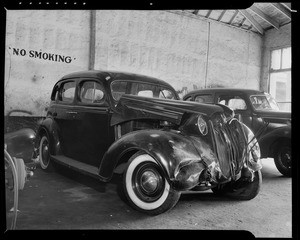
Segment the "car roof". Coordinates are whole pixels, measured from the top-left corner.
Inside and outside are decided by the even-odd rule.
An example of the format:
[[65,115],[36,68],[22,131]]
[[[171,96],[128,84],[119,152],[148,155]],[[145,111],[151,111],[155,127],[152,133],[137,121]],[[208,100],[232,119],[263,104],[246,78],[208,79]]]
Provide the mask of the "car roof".
[[264,94],[264,91],[257,90],[253,89],[233,88],[207,88],[205,89],[200,89],[194,90],[186,94],[185,96],[188,96],[193,95],[199,93],[207,94],[216,92],[223,93],[227,93],[229,92],[234,94],[235,93],[245,93],[249,95],[256,94]]
[[84,77],[91,78],[96,78],[103,79],[109,77],[108,81],[118,80],[132,80],[150,83],[158,85],[162,85],[167,86],[172,89],[174,89],[171,85],[164,81],[163,80],[148,76],[140,74],[132,73],[128,72],[114,71],[90,70],[86,70],[88,71],[81,71],[68,74],[64,76],[59,81],[71,78],[80,78]]

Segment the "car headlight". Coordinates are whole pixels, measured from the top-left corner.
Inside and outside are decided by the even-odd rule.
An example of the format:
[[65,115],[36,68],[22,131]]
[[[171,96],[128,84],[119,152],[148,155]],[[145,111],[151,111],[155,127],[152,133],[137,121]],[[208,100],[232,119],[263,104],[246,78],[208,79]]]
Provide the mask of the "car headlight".
[[208,126],[206,122],[201,115],[199,115],[197,121],[197,125],[200,132],[203,136],[207,135],[208,131]]

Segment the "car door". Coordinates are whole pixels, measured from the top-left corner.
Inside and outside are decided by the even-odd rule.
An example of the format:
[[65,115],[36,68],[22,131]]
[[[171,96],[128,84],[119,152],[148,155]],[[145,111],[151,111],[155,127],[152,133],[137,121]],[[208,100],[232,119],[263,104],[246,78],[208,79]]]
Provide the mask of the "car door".
[[56,104],[52,115],[59,128],[59,135],[61,146],[62,151],[65,156],[72,158],[76,155],[76,151],[78,143],[77,139],[76,130],[76,125],[74,121],[75,114],[74,113],[74,104],[76,84],[76,80],[66,80],[61,83],[58,92],[56,99]]
[[76,158],[80,161],[95,166],[99,166],[101,160],[113,140],[114,133],[110,124],[110,120],[111,116],[108,98],[104,85],[99,81],[95,79],[81,79],[78,85],[77,110],[76,108],[78,122],[77,137],[80,143],[78,156]]
[[252,118],[251,109],[247,106],[247,102],[244,95],[240,93],[230,94],[232,93],[216,93],[216,103],[222,104],[227,106],[234,110],[235,114],[235,117],[245,124],[250,128],[252,128]]

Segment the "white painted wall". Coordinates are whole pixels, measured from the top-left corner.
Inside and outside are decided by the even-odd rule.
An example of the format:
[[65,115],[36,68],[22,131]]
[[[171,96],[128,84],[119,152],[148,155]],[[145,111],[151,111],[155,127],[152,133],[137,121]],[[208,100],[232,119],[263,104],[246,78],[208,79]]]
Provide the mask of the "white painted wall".
[[[180,15],[167,11],[138,11],[96,10],[95,69],[124,71],[144,74],[162,79],[168,82],[183,94],[195,88],[202,88],[206,86],[219,85],[230,87],[252,88],[259,89],[262,39],[259,35],[216,23]],[[31,111],[36,117],[44,114],[43,108],[48,104],[53,85],[63,75],[74,71],[87,70],[89,63],[90,11],[60,10],[35,11],[31,10],[7,10],[7,24],[5,66],[5,115],[9,110],[18,109]],[[65,63],[33,58],[28,55],[24,56],[13,55],[13,48],[25,49],[28,54],[30,50],[72,57],[71,63]]]
[[[64,75],[73,71],[86,70],[88,66],[89,52],[89,40],[90,30],[89,25],[90,15],[90,11],[44,10],[7,10],[6,37],[5,68],[5,115],[12,110],[18,109],[30,111],[35,116],[40,116],[44,114],[44,108],[48,105],[52,89],[55,82]],[[65,57],[68,56],[72,59],[70,63],[49,60],[49,54],[57,54]],[[43,52],[44,56],[48,55],[47,59],[31,57],[30,51]],[[26,51],[26,55],[22,56],[13,53],[13,48]]]
[[243,31],[217,23],[193,18],[166,11],[97,11],[96,38],[96,55],[95,68],[127,71],[144,74],[160,78],[172,84],[177,91],[185,89],[188,91],[213,85],[221,85],[226,87],[259,88],[262,41],[262,37],[254,33]]

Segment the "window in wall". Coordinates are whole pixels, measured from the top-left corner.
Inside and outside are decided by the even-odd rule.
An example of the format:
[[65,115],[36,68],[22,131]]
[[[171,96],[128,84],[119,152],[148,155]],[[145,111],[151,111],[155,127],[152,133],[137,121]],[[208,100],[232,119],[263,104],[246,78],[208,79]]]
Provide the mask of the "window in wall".
[[278,103],[280,110],[291,111],[291,46],[286,48],[276,49],[271,52],[271,58],[270,79],[269,93],[275,98]]

